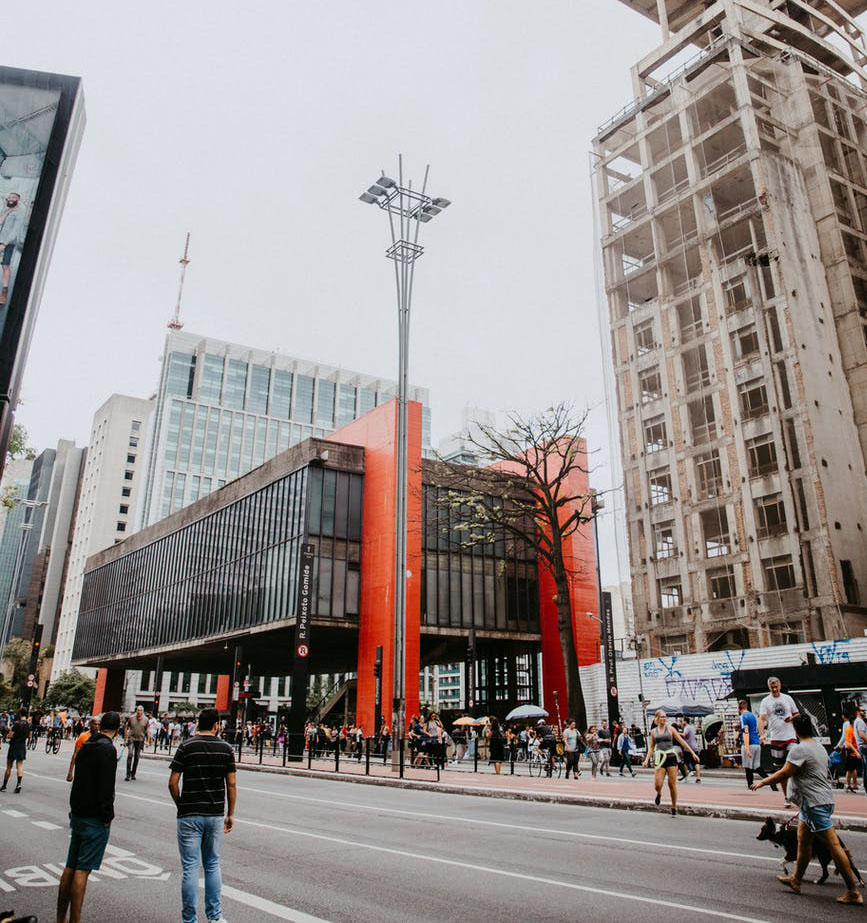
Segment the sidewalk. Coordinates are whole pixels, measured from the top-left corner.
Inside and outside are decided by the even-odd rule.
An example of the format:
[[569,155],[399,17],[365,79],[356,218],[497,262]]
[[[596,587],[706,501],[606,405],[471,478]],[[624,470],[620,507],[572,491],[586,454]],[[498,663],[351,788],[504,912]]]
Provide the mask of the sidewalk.
[[[244,751],[244,761],[238,764],[239,769],[357,783],[498,798],[614,808],[628,810],[669,811],[668,790],[664,786],[661,808],[655,806],[651,772],[643,773],[636,779],[614,775],[593,780],[587,771],[577,781],[529,777],[526,763],[516,763],[514,775],[510,775],[508,763],[504,765],[502,775],[445,768],[437,781],[436,770],[406,767],[403,781],[380,760],[370,764],[370,775],[365,775],[365,762],[341,758],[338,772],[334,771],[334,759],[313,760],[312,769],[307,769],[307,762],[283,768],[282,759],[266,753],[260,765],[256,753]],[[742,776],[738,773],[728,778],[739,778],[743,786],[733,785],[716,774],[697,784],[692,780],[678,784],[678,811],[689,815],[763,821],[767,816],[786,821],[798,812],[796,808],[783,810],[783,794],[764,788],[758,792],[749,791]],[[835,824],[840,828],[867,832],[867,796],[861,790],[857,795],[838,790],[836,794]],[[168,755],[142,753],[146,759],[169,760]]]

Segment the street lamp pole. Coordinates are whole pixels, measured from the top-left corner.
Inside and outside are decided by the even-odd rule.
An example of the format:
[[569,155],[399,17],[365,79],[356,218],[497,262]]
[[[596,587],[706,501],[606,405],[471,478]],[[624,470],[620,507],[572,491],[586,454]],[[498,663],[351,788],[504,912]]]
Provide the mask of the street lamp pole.
[[394,656],[392,726],[395,755],[406,728],[406,667],[405,646],[406,624],[408,448],[408,372],[409,326],[415,262],[423,254],[423,248],[418,242],[420,226],[430,220],[451,204],[447,199],[429,197],[426,192],[430,166],[426,166],[421,191],[414,190],[411,181],[404,183],[403,157],[399,154],[397,182],[384,173],[359,197],[364,203],[376,205],[387,213],[392,243],[385,255],[394,262],[398,312],[398,370],[395,547]]

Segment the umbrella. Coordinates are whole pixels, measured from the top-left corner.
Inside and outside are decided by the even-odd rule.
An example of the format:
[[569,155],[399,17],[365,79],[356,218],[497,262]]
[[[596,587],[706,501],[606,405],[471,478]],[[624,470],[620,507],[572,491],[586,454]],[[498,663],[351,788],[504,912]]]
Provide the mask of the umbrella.
[[453,726],[470,726],[476,724],[477,719],[468,716],[464,716],[453,722]]
[[506,716],[505,720],[508,721],[523,719],[543,718],[548,717],[548,712],[539,706],[535,705],[523,705],[514,709]]
[[669,716],[702,717],[713,714],[713,708],[690,701],[686,701],[680,698],[673,698],[673,699],[655,704],[648,705],[647,711],[651,713],[661,709]]
[[474,719],[472,723],[476,726],[485,725],[489,720],[487,716],[483,716],[479,718]]

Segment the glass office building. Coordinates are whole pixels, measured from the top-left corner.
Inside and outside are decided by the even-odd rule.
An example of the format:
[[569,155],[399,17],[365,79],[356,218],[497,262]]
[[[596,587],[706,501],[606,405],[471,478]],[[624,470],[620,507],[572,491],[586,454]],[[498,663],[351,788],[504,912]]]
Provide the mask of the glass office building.
[[[307,438],[322,437],[396,396],[395,382],[187,333],[173,332],[167,335],[161,377],[148,441],[144,491],[138,513],[138,527],[147,526],[199,499]],[[426,455],[430,446],[430,418],[427,389],[410,387],[409,398],[423,404],[423,446]]]

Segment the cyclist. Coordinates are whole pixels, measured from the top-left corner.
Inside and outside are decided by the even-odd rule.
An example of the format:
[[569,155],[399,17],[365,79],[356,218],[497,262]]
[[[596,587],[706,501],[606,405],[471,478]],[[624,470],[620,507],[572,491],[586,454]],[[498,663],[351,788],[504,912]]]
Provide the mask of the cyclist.
[[17,783],[14,793],[20,793],[23,779],[23,763],[26,758],[26,744],[32,732],[30,724],[23,715],[17,715],[17,721],[13,715],[13,722],[8,732],[7,765],[1,791],[5,791],[11,774],[13,761],[16,765]]
[[546,775],[552,778],[556,748],[556,740],[553,728],[540,718],[537,723],[537,735],[541,740],[541,750],[546,756]]

